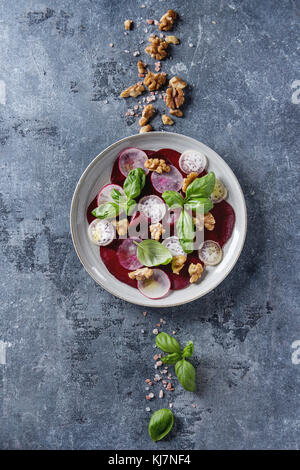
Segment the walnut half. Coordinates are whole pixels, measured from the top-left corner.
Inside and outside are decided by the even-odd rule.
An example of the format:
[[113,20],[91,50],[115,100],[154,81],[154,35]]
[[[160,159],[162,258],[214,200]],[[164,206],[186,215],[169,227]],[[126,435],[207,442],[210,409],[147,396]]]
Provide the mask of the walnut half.
[[150,36],[149,39],[150,44],[145,48],[145,52],[157,60],[164,60],[167,55],[167,53],[168,43],[162,39],[156,36]]
[[169,82],[169,86],[173,88],[182,89],[186,87],[187,85],[187,83],[183,80],[178,77],[179,76],[174,76]]
[[161,118],[162,118],[162,121],[164,125],[172,125],[174,124],[174,120],[169,116],[167,114],[163,114]]
[[171,87],[169,87],[166,91],[166,104],[168,108],[174,109],[179,108],[184,102],[184,94],[182,89],[175,88]]
[[177,15],[175,11],[171,9],[161,17],[159,26],[159,30],[164,31],[169,31],[172,27],[173,25]]
[[137,83],[129,87],[120,94],[120,97],[125,98],[132,96],[130,97],[136,97],[143,93],[145,90],[145,89],[142,83],[140,82]]
[[172,272],[175,274],[179,274],[180,270],[182,269],[187,258],[185,255],[176,255],[178,256],[174,256],[171,263]]
[[139,125],[141,126],[145,126],[154,114],[155,113],[155,109],[153,105],[151,104],[149,104],[145,106],[142,113],[142,116],[139,121]]
[[197,281],[201,276],[203,271],[203,267],[201,263],[193,264],[192,262],[189,266],[188,271],[190,275],[190,283],[193,283]]
[[155,171],[157,173],[161,174],[164,172],[170,173],[170,166],[167,165],[164,159],[153,158],[149,158],[144,164],[145,168],[147,168],[151,171]]
[[192,172],[188,174],[187,177],[183,179],[182,190],[185,194],[186,191],[188,186],[198,177],[198,173],[194,172]]
[[154,73],[149,70],[145,78],[144,79],[144,84],[148,87],[149,91],[156,91],[160,89],[165,83],[166,81],[166,74],[165,72],[159,73]]
[[130,279],[134,279],[138,281],[149,279],[153,274],[153,270],[149,268],[145,267],[146,268],[141,268],[127,274]]
[[199,231],[202,231],[204,226],[207,230],[212,231],[213,231],[215,226],[215,219],[213,215],[209,212],[207,212],[204,216],[199,214],[196,215],[196,217],[193,217],[193,221]]
[[140,128],[139,134],[140,133],[144,133],[153,131],[152,130],[152,126],[149,124],[148,124],[144,126]]
[[165,230],[160,222],[159,222],[155,224],[151,224],[149,228],[151,234],[151,238],[157,241],[159,241],[159,240],[161,236],[165,231]]

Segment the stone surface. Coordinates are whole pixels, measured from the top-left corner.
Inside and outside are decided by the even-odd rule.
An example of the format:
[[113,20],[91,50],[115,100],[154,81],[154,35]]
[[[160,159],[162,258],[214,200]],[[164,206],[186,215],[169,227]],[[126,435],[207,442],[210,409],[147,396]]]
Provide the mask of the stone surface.
[[[299,64],[299,2],[276,0],[186,1],[84,0],[18,1],[0,2],[1,69],[0,78],[1,229],[0,376],[0,449],[299,449],[299,388],[300,358],[295,341],[300,340],[299,289],[295,207],[298,202],[300,85]],[[163,63],[162,70],[182,77],[190,85],[184,116],[170,130],[197,138],[216,150],[228,163],[239,178],[246,197],[249,227],[245,248],[234,270],[222,284],[207,296],[189,305],[162,311],[150,310],[145,318],[142,309],[113,297],[98,286],[83,269],[74,251],[69,230],[69,209],[76,182],[92,158],[114,141],[138,131],[137,119],[123,116],[134,100],[121,100],[118,96],[121,90],[136,80],[136,50],[143,51],[147,37],[157,27],[146,24],[146,18],[158,19],[171,5],[181,16],[174,33],[181,39],[181,45],[172,47],[172,57]],[[174,379],[176,390],[146,403],[145,378],[154,376],[154,327],[161,317],[166,319],[165,332],[176,330],[179,341],[194,340],[198,388],[196,396],[184,391]],[[149,415],[144,408],[158,409],[173,402],[176,425],[168,438],[156,444],[152,443],[147,433]],[[134,19],[134,29],[125,36],[122,22],[127,18]],[[163,129],[159,114],[152,123],[156,130]],[[156,384],[153,389],[157,398],[160,387]]]

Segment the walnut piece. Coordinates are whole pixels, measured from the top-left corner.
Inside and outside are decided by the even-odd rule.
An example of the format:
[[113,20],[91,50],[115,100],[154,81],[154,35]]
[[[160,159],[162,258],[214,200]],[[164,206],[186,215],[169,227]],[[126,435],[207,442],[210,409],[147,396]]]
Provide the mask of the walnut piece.
[[159,26],[159,30],[164,31],[168,31],[173,28],[172,27],[176,18],[177,15],[175,11],[173,10],[168,10],[167,13],[166,13],[161,17]]
[[149,124],[148,124],[144,126],[140,128],[139,134],[140,133],[144,133],[153,131],[152,130],[152,126]]
[[140,60],[137,63],[138,72],[140,75],[144,75],[146,72],[146,68],[145,68],[146,66],[144,62]]
[[186,87],[187,85],[187,83],[185,82],[177,76],[174,76],[169,82],[169,86],[173,88],[180,89],[182,89]]
[[150,230],[152,240],[153,239],[157,241],[159,241],[159,240],[161,236],[165,231],[163,228],[162,224],[158,222],[159,223],[153,224],[151,224],[149,228]]
[[128,19],[124,21],[124,24],[125,30],[130,30],[133,22],[133,21]]
[[169,87],[166,91],[166,104],[168,108],[174,109],[179,108],[184,102],[184,94],[182,89],[175,88],[171,87]]
[[167,36],[166,35],[165,40],[168,44],[172,44],[176,45],[180,43],[179,39],[175,36],[173,35],[169,35],[171,36]]
[[126,235],[128,228],[129,223],[127,219],[123,219],[117,222],[116,221],[116,226],[117,232],[119,236],[122,236]]
[[198,177],[198,173],[194,172],[192,172],[188,174],[186,178],[183,179],[182,190],[185,193],[189,184],[190,184]]
[[196,217],[193,217],[193,221],[199,231],[202,231],[203,229],[203,225],[207,230],[212,231],[213,231],[215,226],[215,219],[213,215],[209,212],[207,212],[204,216],[200,214],[197,214]]
[[183,116],[183,112],[179,109],[170,109],[170,114],[171,114],[177,117],[181,117]]
[[138,281],[149,279],[153,274],[153,270],[149,268],[145,267],[146,268],[141,268],[127,274],[130,279],[135,279]]
[[155,171],[157,173],[161,174],[164,172],[170,173],[170,166],[167,165],[164,159],[153,158],[149,158],[144,164],[145,168],[147,168],[151,171]]
[[145,90],[145,89],[142,83],[140,82],[137,83],[129,87],[120,94],[120,97],[125,98],[130,97],[128,96],[135,97],[136,97],[143,93]]
[[172,272],[175,274],[179,274],[180,270],[182,269],[187,258],[185,255],[176,255],[178,256],[174,256],[171,263]]
[[161,118],[162,118],[162,121],[164,125],[172,125],[174,124],[174,120],[169,116],[165,114],[163,114]]
[[139,125],[141,126],[145,126],[151,118],[155,112],[155,109],[153,105],[151,104],[147,104],[149,105],[144,106],[143,113],[142,111],[142,116],[139,121]]
[[149,39],[150,44],[145,48],[145,52],[151,56],[153,58],[154,58],[159,61],[164,59],[167,55],[167,53],[168,43],[162,39],[156,36],[150,36]]
[[149,91],[155,91],[160,89],[166,82],[166,74],[165,72],[159,73],[154,73],[149,70],[145,78],[144,79],[144,84],[148,87]]
[[188,271],[190,275],[190,283],[194,283],[195,282],[200,278],[203,271],[203,267],[201,263],[193,264],[192,262],[189,266]]

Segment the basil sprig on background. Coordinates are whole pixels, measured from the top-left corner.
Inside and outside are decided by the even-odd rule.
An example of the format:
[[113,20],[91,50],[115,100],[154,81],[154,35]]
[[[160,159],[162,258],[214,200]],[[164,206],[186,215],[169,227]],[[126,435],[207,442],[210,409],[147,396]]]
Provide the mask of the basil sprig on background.
[[126,197],[123,196],[118,190],[114,189],[111,192],[111,196],[114,202],[108,202],[100,205],[92,211],[92,215],[96,217],[101,219],[110,218],[116,217],[123,209],[126,215],[131,215],[133,211],[136,206],[136,202],[134,199],[139,196],[141,192],[145,185],[146,178],[145,171],[141,168],[136,168],[131,170],[125,180],[123,187]]
[[196,178],[187,188],[184,199],[177,191],[165,191],[162,196],[166,203],[171,209],[182,208],[181,213],[177,221],[176,226],[178,237],[183,250],[187,253],[193,252],[194,226],[192,218],[188,210],[193,210],[202,207],[205,215],[209,210],[213,208],[213,204],[209,197],[214,188],[216,179],[214,173],[211,172],[200,178]]
[[140,242],[133,241],[137,247],[137,257],[140,262],[145,266],[150,267],[161,265],[166,265],[172,261],[172,255],[168,248],[159,242],[152,239],[147,239]]
[[194,366],[189,362],[185,359],[192,355],[193,351],[193,341],[188,341],[184,349],[182,350],[177,340],[171,336],[166,333],[162,332],[156,336],[156,346],[168,354],[160,359],[165,364],[171,365],[175,364],[175,372],[177,376],[179,381],[182,385],[184,389],[191,392],[195,392],[196,388],[196,372]]
[[149,432],[151,439],[155,442],[162,439],[169,433],[173,426],[174,421],[174,417],[172,411],[166,408],[158,410],[152,414],[149,424]]

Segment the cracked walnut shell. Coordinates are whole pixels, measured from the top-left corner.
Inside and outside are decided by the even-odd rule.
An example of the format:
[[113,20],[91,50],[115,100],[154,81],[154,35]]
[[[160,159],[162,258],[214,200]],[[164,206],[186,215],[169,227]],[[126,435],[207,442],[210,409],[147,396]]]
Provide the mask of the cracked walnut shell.
[[159,73],[154,73],[149,70],[145,78],[143,83],[148,87],[149,91],[156,91],[160,89],[166,82],[166,74],[165,72]]
[[196,172],[192,172],[188,174],[187,177],[183,179],[182,190],[185,193],[189,184],[190,184],[198,177],[198,173]]
[[130,279],[134,279],[138,281],[149,279],[153,274],[153,270],[149,268],[145,267],[146,268],[141,268],[127,274]]
[[201,263],[194,264],[192,263],[189,265],[188,272],[190,275],[190,283],[193,283],[197,281],[201,276],[203,271],[203,267]]
[[151,234],[151,238],[157,241],[159,241],[159,240],[161,236],[165,231],[165,230],[160,222],[159,222],[155,224],[151,224],[149,228]]
[[120,97],[125,98],[132,96],[130,97],[136,97],[143,93],[145,90],[145,89],[142,83],[140,82],[137,83],[129,87],[120,94]]
[[157,60],[164,60],[167,55],[167,53],[168,43],[162,39],[156,36],[150,36],[149,39],[150,44],[145,48],[145,52]]
[[164,172],[170,173],[170,166],[167,165],[164,159],[153,158],[149,158],[144,164],[145,168],[149,169],[150,171],[154,171],[157,173],[161,174]]
[[155,109],[153,105],[151,104],[149,104],[145,106],[142,113],[142,116],[139,121],[139,125],[143,127],[144,126],[146,125],[151,118],[155,112]]
[[174,109],[179,108],[184,102],[184,94],[182,89],[172,88],[174,87],[169,87],[166,91],[166,104],[168,108]]
[[159,26],[159,30],[164,31],[169,31],[172,27],[173,25],[177,15],[175,11],[171,9],[161,17]]
[[178,256],[174,256],[171,263],[172,272],[175,274],[179,275],[180,270],[183,268],[185,261],[186,263],[187,256],[185,255],[176,255]]

